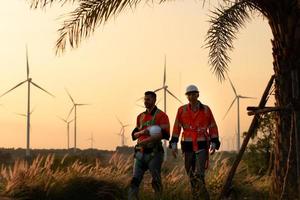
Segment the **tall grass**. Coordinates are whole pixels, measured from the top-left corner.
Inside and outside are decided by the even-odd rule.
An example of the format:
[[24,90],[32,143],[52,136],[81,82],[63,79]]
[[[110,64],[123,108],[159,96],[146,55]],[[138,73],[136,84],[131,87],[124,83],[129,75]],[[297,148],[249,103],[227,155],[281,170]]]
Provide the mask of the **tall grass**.
[[[12,167],[1,166],[2,194],[18,199],[97,199],[107,197],[104,199],[122,199],[124,195],[125,182],[128,178],[129,166],[130,159],[121,158],[120,155],[115,154],[110,161],[110,165],[104,168],[97,159],[94,165],[81,163],[79,160],[68,166],[60,167],[54,167],[54,155],[49,155],[45,157],[39,156],[33,160],[33,162],[29,165],[25,160],[17,160]],[[65,158],[60,161],[62,166]]]
[[[71,163],[68,156],[57,160],[54,155],[42,156],[38,156],[33,160],[31,164],[23,160],[18,160],[11,166],[1,166],[0,171],[0,190],[1,194],[15,199],[24,200],[71,200],[122,199],[126,199],[127,195],[127,190],[132,174],[133,157],[125,154],[114,153],[108,163],[103,163],[97,158],[93,164],[82,163],[78,159]],[[183,159],[180,158],[176,161],[170,159],[164,163],[162,177],[164,188],[163,199],[168,200],[174,199],[178,200],[182,199],[191,199],[191,195],[189,181],[183,165]],[[216,197],[220,190],[232,163],[234,154],[224,152],[222,153],[217,153],[210,158],[210,167],[206,175],[206,183],[213,200]],[[236,198],[246,197],[252,199],[250,193],[254,191],[263,198],[266,197],[265,193],[268,187],[268,177],[263,178],[247,174],[247,166],[242,162],[234,181]],[[141,186],[140,196],[142,200],[150,199],[154,198],[151,186],[151,177],[149,173],[146,173]]]

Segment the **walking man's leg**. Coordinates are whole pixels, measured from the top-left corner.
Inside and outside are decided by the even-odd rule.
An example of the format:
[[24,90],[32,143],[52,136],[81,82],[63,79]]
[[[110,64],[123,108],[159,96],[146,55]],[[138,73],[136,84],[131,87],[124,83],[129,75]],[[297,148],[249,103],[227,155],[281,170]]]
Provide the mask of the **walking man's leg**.
[[133,177],[131,181],[130,186],[128,193],[128,200],[137,200],[139,199],[138,195],[139,191],[139,187],[144,175],[145,171],[146,171],[146,167],[142,159],[143,158],[143,154],[139,152],[137,152],[134,160],[133,171]]
[[193,198],[195,200],[197,199],[197,179],[195,175],[195,163],[196,159],[195,154],[194,152],[186,152],[184,153],[185,161],[185,168],[190,180],[191,190]]
[[159,152],[154,155],[153,156],[149,162],[148,167],[150,172],[152,176],[152,188],[154,189],[155,195],[155,200],[157,200],[161,199],[162,192],[163,188],[161,178],[161,168],[163,161],[163,156],[164,156],[163,152]]
[[205,168],[208,154],[207,156],[207,152],[208,153],[206,149],[203,149],[196,153],[195,173],[196,187],[197,189],[196,194],[198,199],[203,199],[208,200],[210,199],[209,194],[205,185]]

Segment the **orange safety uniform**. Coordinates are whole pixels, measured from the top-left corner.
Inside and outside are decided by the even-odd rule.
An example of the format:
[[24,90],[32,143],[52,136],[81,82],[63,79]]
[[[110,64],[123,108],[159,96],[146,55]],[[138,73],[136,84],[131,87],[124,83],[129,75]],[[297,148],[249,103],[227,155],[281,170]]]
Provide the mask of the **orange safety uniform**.
[[173,129],[172,136],[170,143],[177,143],[179,139],[181,131],[181,127],[183,130],[181,141],[182,149],[184,151],[193,151],[195,152],[201,149],[205,149],[209,148],[209,142],[216,142],[216,148],[218,149],[220,145],[218,137],[218,129],[212,113],[209,107],[205,105],[199,101],[199,108],[195,113],[191,109],[191,105],[187,104],[180,107],[178,110]]
[[145,129],[153,125],[159,125],[162,130],[162,139],[164,139],[168,140],[170,136],[170,128],[169,119],[167,115],[162,111],[155,106],[152,110],[150,114],[146,111],[142,113],[137,116],[136,127],[133,131],[132,134],[132,139],[134,140],[138,139],[138,141],[141,141],[147,138],[148,137],[150,137],[150,135],[143,135],[138,138],[137,139],[134,135],[134,133]]

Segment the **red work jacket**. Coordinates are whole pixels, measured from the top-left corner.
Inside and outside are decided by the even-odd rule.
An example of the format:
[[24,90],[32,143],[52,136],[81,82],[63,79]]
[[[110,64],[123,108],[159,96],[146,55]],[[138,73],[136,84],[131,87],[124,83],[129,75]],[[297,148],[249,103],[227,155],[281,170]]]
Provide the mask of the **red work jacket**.
[[[169,119],[167,115],[162,111],[155,106],[151,112],[152,113],[150,113],[146,111],[138,115],[137,118],[136,127],[132,134],[136,133],[135,132],[143,130],[153,125],[159,125],[162,130],[162,139],[164,139],[168,140],[170,135],[170,128]],[[148,135],[143,135],[138,138],[138,141],[141,141],[148,137],[151,137]],[[133,139],[136,139],[133,137],[132,135]]]
[[204,105],[199,102],[199,109],[195,112],[191,110],[191,105],[189,104],[184,105],[179,108],[177,114],[174,125],[172,134],[172,138],[180,138],[181,128],[183,129],[181,141],[185,142],[192,142],[193,147],[193,151],[198,151],[198,142],[204,141],[208,141],[213,138],[218,138],[218,129],[212,113],[210,109],[207,105]]

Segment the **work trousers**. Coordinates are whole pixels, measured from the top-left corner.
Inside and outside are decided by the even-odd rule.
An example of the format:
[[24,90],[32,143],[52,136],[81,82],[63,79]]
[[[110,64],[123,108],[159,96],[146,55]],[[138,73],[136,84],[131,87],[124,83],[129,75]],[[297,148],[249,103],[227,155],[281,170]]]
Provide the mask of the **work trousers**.
[[130,200],[134,200],[138,199],[139,187],[142,180],[145,172],[148,170],[150,171],[152,178],[152,188],[154,189],[155,195],[155,199],[160,199],[161,197],[162,192],[161,171],[161,167],[163,162],[164,152],[142,153],[138,151],[135,155],[134,163],[133,168],[133,176],[128,193],[128,199]]
[[190,184],[191,184],[193,200],[197,200],[202,199],[209,200],[209,194],[206,188],[205,183],[205,169],[206,163],[208,156],[207,152],[209,152],[205,149],[203,149],[197,152],[184,152],[185,162],[185,168],[188,175],[190,179]]

